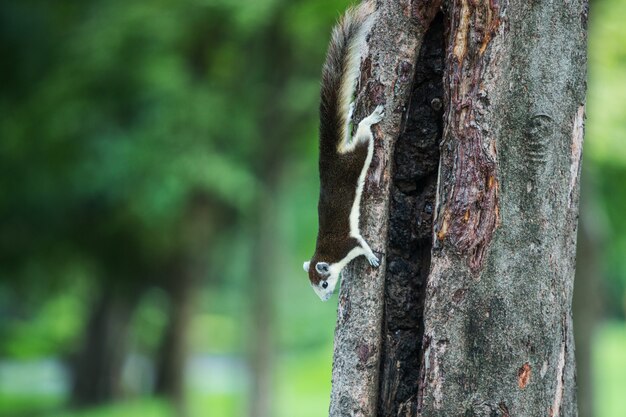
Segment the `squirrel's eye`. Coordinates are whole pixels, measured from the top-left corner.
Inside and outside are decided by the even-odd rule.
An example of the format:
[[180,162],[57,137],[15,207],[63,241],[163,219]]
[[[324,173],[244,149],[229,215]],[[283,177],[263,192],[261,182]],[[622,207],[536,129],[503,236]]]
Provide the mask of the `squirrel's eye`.
[[328,286],[328,282],[324,281],[323,281],[321,285],[323,289],[326,289]]

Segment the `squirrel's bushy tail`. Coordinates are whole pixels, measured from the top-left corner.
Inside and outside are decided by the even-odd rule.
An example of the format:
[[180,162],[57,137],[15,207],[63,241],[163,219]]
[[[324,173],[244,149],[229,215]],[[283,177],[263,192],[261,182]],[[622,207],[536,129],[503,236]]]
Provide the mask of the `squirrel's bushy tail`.
[[321,146],[331,146],[338,147],[341,142],[349,139],[348,123],[347,117],[359,74],[360,58],[365,38],[371,26],[373,13],[375,8],[373,1],[369,0],[347,10],[333,30],[322,72],[320,114],[321,119],[320,132]]

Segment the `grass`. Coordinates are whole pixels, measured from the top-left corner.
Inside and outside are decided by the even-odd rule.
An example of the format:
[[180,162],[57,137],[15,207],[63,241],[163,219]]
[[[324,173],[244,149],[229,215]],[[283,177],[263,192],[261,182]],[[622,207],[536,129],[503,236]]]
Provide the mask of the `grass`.
[[7,417],[17,416],[29,414],[38,414],[61,407],[63,403],[63,398],[57,395],[50,395],[46,396],[40,395],[35,396],[31,395],[12,395],[0,393],[0,416]]
[[78,411],[67,411],[51,414],[50,417],[140,417],[173,417],[174,413],[170,406],[165,401],[154,399],[140,399],[132,401],[116,404],[108,405],[91,409],[87,409]]
[[243,395],[227,394],[213,394],[209,395],[200,393],[192,393],[189,397],[189,417],[236,417],[245,415],[245,403]]

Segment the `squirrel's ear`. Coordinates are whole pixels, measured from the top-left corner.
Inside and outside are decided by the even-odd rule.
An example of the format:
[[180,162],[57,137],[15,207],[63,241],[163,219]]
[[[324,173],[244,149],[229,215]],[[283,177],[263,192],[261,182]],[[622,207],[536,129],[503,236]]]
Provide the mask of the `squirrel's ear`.
[[316,270],[319,274],[326,275],[329,273],[329,264],[325,262],[318,262],[315,267],[316,267]]
[[309,272],[310,262],[311,261],[307,261],[303,263],[303,267],[304,271],[308,273]]

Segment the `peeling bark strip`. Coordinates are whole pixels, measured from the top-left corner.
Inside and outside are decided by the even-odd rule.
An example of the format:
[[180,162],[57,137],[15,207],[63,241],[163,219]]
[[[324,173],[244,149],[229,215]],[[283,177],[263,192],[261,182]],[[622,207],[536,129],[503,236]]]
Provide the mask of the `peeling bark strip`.
[[[385,104],[385,118],[375,129],[375,148],[371,166],[366,178],[362,206],[361,227],[364,237],[370,244],[373,250],[381,254],[382,263],[379,269],[373,269],[359,258],[344,270],[339,299],[339,312],[335,336],[330,416],[375,416],[378,408],[380,362],[383,315],[385,274],[387,270],[387,260],[385,254],[387,247],[388,214],[391,189],[391,162],[396,139],[400,134],[403,118],[410,94],[415,70],[414,63],[426,30],[439,8],[440,0],[420,0],[399,2],[386,0],[377,2],[378,11],[368,42],[369,50],[361,65],[361,74],[355,112],[356,119],[360,119],[378,104]],[[414,343],[418,344],[418,338],[414,337]]]
[[485,251],[492,239],[498,217],[498,183],[496,173],[496,155],[495,138],[491,134],[488,126],[483,123],[481,115],[488,110],[489,102],[482,82],[490,63],[489,56],[485,53],[500,24],[500,8],[498,0],[454,0],[450,8],[450,23],[448,57],[446,72],[446,128],[442,153],[442,170],[440,202],[444,212],[438,212],[438,222],[435,229],[437,240],[448,242],[462,254],[469,256],[468,263],[474,271],[481,267]]
[[570,194],[569,205],[571,208],[573,197],[573,193],[578,187],[577,183],[580,176],[580,164],[582,155],[582,151],[584,132],[584,124],[585,106],[581,105],[577,110],[574,119],[572,133],[571,156],[570,180],[569,187]]
[[530,380],[532,372],[531,366],[530,366],[528,362],[527,361],[518,371],[518,385],[520,389],[525,389],[528,384]]
[[554,400],[552,405],[549,410],[549,417],[556,417],[560,415],[561,406],[563,397],[564,383],[564,370],[565,366],[566,344],[567,343],[563,342],[560,353],[558,358],[556,378],[556,391],[554,395]]

